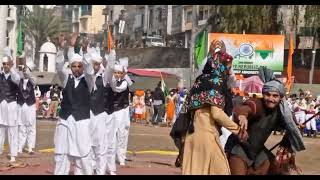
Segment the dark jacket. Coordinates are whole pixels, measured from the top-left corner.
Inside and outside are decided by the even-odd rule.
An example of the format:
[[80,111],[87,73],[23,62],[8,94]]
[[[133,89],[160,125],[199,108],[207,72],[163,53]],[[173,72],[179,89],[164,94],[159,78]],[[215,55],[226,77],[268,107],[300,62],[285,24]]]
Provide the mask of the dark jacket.
[[153,99],[156,100],[162,100],[163,105],[165,103],[165,99],[164,94],[160,87],[156,87],[154,92],[153,95]]

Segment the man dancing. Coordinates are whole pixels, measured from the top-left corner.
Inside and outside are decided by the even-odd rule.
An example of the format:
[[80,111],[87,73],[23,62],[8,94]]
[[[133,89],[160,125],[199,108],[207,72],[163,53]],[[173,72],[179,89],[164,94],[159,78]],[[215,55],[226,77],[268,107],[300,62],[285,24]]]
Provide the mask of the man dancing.
[[30,70],[26,65],[23,69],[23,77],[20,81],[19,86],[18,97],[17,102],[19,106],[18,122],[19,124],[19,148],[17,152],[22,153],[24,145],[27,141],[28,149],[28,153],[31,154],[33,153],[33,148],[35,148],[36,134],[36,100],[34,90],[35,92],[35,81],[33,77],[32,78],[30,74]]
[[[59,113],[59,119],[56,127],[54,139],[55,149],[55,166],[54,175],[65,175],[69,174],[71,161],[75,161],[75,175],[90,175],[93,173],[91,152],[92,144],[90,126],[90,91],[92,88],[92,79],[93,69],[90,63],[89,64],[90,57],[86,52],[87,43],[82,46],[82,50],[84,53],[84,57],[74,53],[74,49],[70,47],[68,53],[70,58],[69,62],[72,74],[69,74],[67,70],[64,66],[64,55],[62,50],[65,43],[63,34],[59,36],[59,51],[56,60],[57,65],[56,68],[64,87],[63,92],[63,99],[61,103],[61,109]],[[74,46],[77,35],[73,34],[71,41],[71,46]]]
[[[288,152],[287,158],[293,160],[295,152],[304,150],[305,148],[301,135],[293,119],[291,111],[287,103],[283,98],[285,94],[285,89],[283,83],[275,79],[271,72],[266,69],[260,69],[262,79],[265,83],[262,91],[263,95],[263,99],[250,99],[246,101],[241,105],[234,108],[234,117],[236,121],[246,122],[246,129],[249,137],[246,143],[241,142],[233,135],[230,136],[227,142],[225,149],[228,154],[228,158],[232,175],[236,175],[257,174],[264,175],[269,173],[270,167],[275,162],[273,159],[273,155],[264,145],[273,130],[285,129],[286,133],[280,145],[284,152]],[[288,165],[295,167],[294,161],[290,161]],[[277,162],[281,164],[282,162]]]

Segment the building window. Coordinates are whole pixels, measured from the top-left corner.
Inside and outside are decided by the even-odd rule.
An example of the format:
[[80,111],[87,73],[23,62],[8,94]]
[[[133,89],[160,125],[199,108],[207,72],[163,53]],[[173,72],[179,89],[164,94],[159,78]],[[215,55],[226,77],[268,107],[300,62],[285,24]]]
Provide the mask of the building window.
[[149,12],[149,28],[153,28],[153,11],[152,8]]
[[209,15],[209,9],[203,8],[205,7],[201,7],[199,10],[199,20],[204,20],[208,19]]
[[192,22],[192,11],[188,11],[187,14],[186,21],[187,23]]
[[11,11],[10,5],[8,5],[8,12],[7,17],[10,17]]
[[47,72],[48,70],[48,57],[46,53],[43,58],[43,71]]
[[205,9],[204,12],[204,16],[203,20],[205,20],[209,18],[209,9]]
[[141,26],[144,27],[144,14],[142,14],[141,17]]
[[10,39],[8,30],[6,30],[6,46],[9,46]]
[[111,10],[110,13],[110,20],[113,21],[113,10]]
[[81,5],[81,16],[90,15],[91,17],[92,13],[92,5]]
[[205,11],[201,10],[199,12],[199,20],[203,20],[204,18],[204,12]]
[[161,24],[162,18],[162,9],[159,9],[158,20]]

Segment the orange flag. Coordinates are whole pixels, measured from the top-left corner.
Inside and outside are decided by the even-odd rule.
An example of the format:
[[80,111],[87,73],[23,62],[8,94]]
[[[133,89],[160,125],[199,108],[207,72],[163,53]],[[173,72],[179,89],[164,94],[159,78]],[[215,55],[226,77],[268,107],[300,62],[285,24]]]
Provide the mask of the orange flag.
[[290,35],[289,46],[288,62],[287,69],[287,80],[286,84],[287,90],[289,93],[291,88],[292,82],[291,83],[292,72],[292,67],[293,69],[292,60],[292,56],[294,52],[293,36],[292,32]]
[[108,52],[109,54],[112,48],[113,41],[111,33],[110,28],[108,28],[108,33],[107,42],[107,46]]

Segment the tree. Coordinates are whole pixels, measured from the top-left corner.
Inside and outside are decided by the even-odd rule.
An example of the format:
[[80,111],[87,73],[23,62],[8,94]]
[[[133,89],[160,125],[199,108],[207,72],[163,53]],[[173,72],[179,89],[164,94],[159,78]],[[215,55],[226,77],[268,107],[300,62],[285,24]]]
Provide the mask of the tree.
[[271,5],[255,5],[257,6],[249,5],[221,5],[219,8],[219,15],[221,19],[218,29],[218,31],[222,32],[231,33],[242,33],[244,29],[248,33],[260,33],[264,34],[279,33],[280,29],[276,17],[279,6]]
[[25,34],[26,34],[33,38],[35,42],[35,64],[37,68],[39,64],[39,58],[40,54],[39,53],[41,45],[45,42],[46,42],[48,37],[51,39],[57,39],[59,35],[60,32],[65,33],[71,33],[68,31],[70,31],[67,23],[62,17],[56,16],[55,17],[54,12],[52,9],[48,9],[42,8],[38,5],[33,5],[33,11],[29,12],[24,18],[24,21],[23,21],[25,29]]

